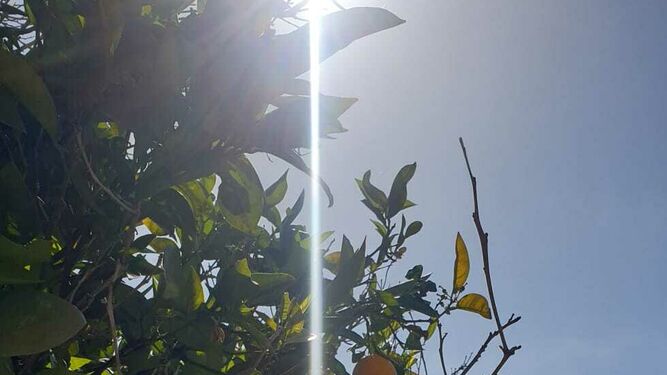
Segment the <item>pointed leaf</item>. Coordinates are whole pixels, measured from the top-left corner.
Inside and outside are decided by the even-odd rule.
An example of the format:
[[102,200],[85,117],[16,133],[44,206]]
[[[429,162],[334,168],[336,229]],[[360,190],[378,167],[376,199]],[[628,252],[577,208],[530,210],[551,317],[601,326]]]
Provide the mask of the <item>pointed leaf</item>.
[[182,286],[185,292],[185,303],[186,311],[194,311],[198,309],[204,301],[204,296],[200,278],[199,275],[193,266],[188,266],[185,270],[185,285]]
[[217,204],[220,206],[226,221],[234,228],[245,233],[253,233],[262,214],[264,206],[264,191],[258,176],[252,165],[243,155],[236,160],[227,160],[219,174],[221,179]]
[[53,138],[57,138],[57,116],[55,106],[47,87],[39,76],[25,59],[14,55],[4,49],[0,49],[0,85],[9,90],[18,101],[21,104],[39,121],[42,126]]
[[463,288],[467,280],[469,273],[469,257],[467,249],[464,241],[460,233],[457,233],[456,241],[455,245],[456,255],[454,270],[453,292],[455,292]]
[[394,180],[391,189],[388,200],[388,205],[387,216],[392,217],[405,208],[407,202],[407,185],[415,173],[416,163],[413,163],[405,166],[399,171]]
[[[368,35],[397,26],[405,22],[387,10],[381,8],[359,7],[344,10],[324,16],[321,21],[321,46],[320,57],[322,61],[328,58],[354,41]],[[309,54],[309,25],[305,25],[292,32],[275,37],[273,41],[269,60],[273,62],[282,76],[296,77],[307,71],[310,65]]]
[[341,253],[340,251],[336,251],[328,254],[324,256],[324,267],[334,274],[337,274],[338,271],[340,266],[341,258]]
[[287,191],[287,175],[288,171],[284,171],[286,172],[275,182],[265,190],[265,204],[270,207],[274,206],[281,202],[284,198]]

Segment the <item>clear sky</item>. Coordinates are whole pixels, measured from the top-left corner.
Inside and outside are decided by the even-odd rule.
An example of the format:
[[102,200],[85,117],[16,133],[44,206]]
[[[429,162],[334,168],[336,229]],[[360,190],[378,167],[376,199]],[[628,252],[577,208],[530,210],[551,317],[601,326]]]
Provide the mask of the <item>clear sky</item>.
[[[348,234],[356,245],[373,230],[352,179],[371,168],[375,182],[387,190],[397,169],[415,160],[419,165],[408,195],[419,205],[407,211],[409,218],[425,221],[424,230],[411,241],[405,266],[421,262],[439,283],[451,284],[454,240],[457,230],[466,238],[473,262],[468,290],[485,293],[478,244],[470,215],[472,206],[469,182],[457,138],[464,137],[479,184],[482,219],[490,236],[491,260],[500,312],[506,317],[514,311],[524,318],[507,333],[510,343],[524,346],[503,373],[516,375],[605,374],[664,374],[664,356],[667,352],[667,302],[664,269],[667,264],[667,50],[667,1],[600,1],[560,0],[546,1],[408,0],[376,1],[339,1],[345,5],[380,5],[407,20],[405,25],[359,41],[322,65],[323,92],[330,94],[357,97],[361,99],[342,119],[349,132],[322,144],[322,173],[336,196],[335,208],[324,209],[323,227]],[[493,323],[461,311],[449,319],[449,368],[459,364],[465,354],[475,351]],[[491,347],[477,373],[486,373],[500,354]],[[435,347],[428,348],[431,373],[440,373]],[[262,174],[268,182],[283,172],[275,163]],[[291,171],[292,187],[308,180]]]

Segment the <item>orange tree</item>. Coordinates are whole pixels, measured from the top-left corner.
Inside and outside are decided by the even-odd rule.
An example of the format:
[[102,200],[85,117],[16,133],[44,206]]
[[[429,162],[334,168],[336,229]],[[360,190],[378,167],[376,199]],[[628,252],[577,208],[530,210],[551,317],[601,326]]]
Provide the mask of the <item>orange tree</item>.
[[[414,204],[407,197],[407,184],[414,174],[415,164],[402,167],[387,194],[370,183],[370,171],[357,181],[365,204],[372,213],[380,244],[372,250],[343,238],[339,250],[324,245],[331,233],[313,237],[296,220],[304,202],[303,194],[283,212],[278,209],[287,191],[286,174],[266,188],[245,155],[259,152],[271,154],[308,173],[300,152],[308,147],[309,84],[298,77],[308,70],[308,30],[299,17],[306,3],[278,0],[241,1],[133,0],[0,1],[0,374],[304,374],[308,361],[308,264],[310,241],[320,241],[326,267],[324,332],[326,372],[347,373],[339,359],[347,350],[354,362],[369,354],[387,359],[400,375],[422,371],[423,343],[438,332],[442,357],[442,318],[455,309],[469,310],[491,319],[488,301],[479,294],[462,295],[470,265],[462,238],[457,239],[454,283],[449,290],[437,287],[419,265],[412,268],[401,282],[389,287],[380,275],[405,255],[406,241],[423,227],[420,221],[408,222],[402,212]],[[330,14],[323,19],[323,60],[360,37],[402,24],[402,20],[382,8],[353,8]],[[321,95],[323,136],[345,131],[338,119],[356,100]],[[455,371],[466,372],[479,358],[472,358]],[[276,25],[282,21],[290,31],[277,34]],[[331,204],[334,200],[325,182],[321,182]]]

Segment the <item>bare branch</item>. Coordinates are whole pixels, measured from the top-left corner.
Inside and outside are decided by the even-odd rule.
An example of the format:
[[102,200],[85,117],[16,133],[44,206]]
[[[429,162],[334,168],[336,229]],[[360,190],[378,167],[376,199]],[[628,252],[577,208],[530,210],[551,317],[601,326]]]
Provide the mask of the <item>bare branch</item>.
[[492,374],[496,374],[505,363],[521,346],[509,347],[504,332],[504,328],[501,322],[494,294],[490,268],[488,248],[488,234],[484,230],[481,222],[479,210],[477,187],[477,181],[472,171],[464,143],[462,138],[459,138],[460,145],[462,150],[471,182],[473,194],[473,201],[474,205],[473,218],[480,242],[482,254],[484,273],[492,312],[497,328],[497,333],[501,340],[501,350],[503,354],[503,358]]
[[443,334],[442,329],[442,325],[440,321],[439,320],[437,326],[438,330],[439,340],[439,345],[438,349],[439,353],[439,357],[442,371],[443,371],[443,375],[447,375],[447,372],[444,357],[444,342],[447,335],[447,333]]
[[[497,336],[498,336],[500,331],[496,330],[495,332],[490,332],[485,341],[481,346],[475,355],[465,367],[460,375],[465,375],[468,373],[481,357],[483,353],[486,349],[491,341]],[[522,317],[515,317],[512,315],[508,321],[502,326],[503,331],[504,330],[515,323],[519,321]],[[506,359],[500,362],[504,364]],[[499,370],[499,368],[496,369]]]

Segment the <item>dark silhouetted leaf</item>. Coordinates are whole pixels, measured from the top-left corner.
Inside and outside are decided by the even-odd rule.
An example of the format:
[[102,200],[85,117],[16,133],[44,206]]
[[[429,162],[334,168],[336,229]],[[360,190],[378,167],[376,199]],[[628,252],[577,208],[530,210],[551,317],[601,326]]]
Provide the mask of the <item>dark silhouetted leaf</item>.
[[28,63],[22,58],[18,57],[3,49],[0,49],[0,85],[9,90],[18,101],[40,122],[43,127],[53,138],[57,138],[58,130],[56,109],[50,94],[46,86],[42,80]]
[[221,183],[219,189],[218,199],[217,203],[220,206],[226,221],[234,228],[245,233],[253,233],[262,214],[264,206],[264,191],[255,170],[248,160],[244,157],[241,157],[236,160],[230,160],[226,161],[220,173]]
[[[330,14],[321,19],[321,44],[320,59],[324,60],[356,40],[368,35],[397,26],[405,22],[387,10],[380,8],[357,7],[344,10]],[[289,77],[296,77],[307,71],[310,65],[309,54],[309,26],[306,25],[290,33],[276,37],[272,44],[271,60],[275,62],[275,68],[283,75]]]
[[85,319],[83,315],[76,307],[64,300],[52,294],[34,291],[22,290],[20,291],[4,292],[0,294],[0,352],[0,356],[6,356],[27,355],[44,351],[61,344],[77,333],[85,324]]
[[415,173],[416,163],[413,163],[405,166],[399,171],[394,180],[391,189],[388,200],[388,206],[387,213],[388,217],[392,217],[405,208],[407,200],[407,185]]

